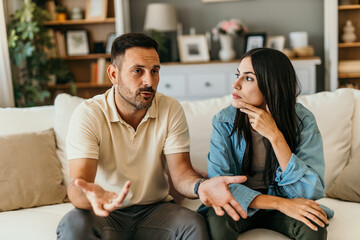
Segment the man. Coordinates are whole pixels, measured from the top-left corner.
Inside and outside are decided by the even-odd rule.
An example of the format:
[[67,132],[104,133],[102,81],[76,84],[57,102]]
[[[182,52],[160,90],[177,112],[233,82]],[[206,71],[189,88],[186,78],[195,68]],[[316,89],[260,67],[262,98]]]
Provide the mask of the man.
[[[231,194],[227,186],[231,183],[242,183],[246,178],[240,176],[215,178],[205,181],[191,166],[189,154],[189,134],[185,116],[180,104],[174,99],[156,92],[159,81],[160,62],[157,51],[158,45],[154,40],[142,34],[129,33],[121,36],[114,40],[111,52],[111,64],[107,71],[113,87],[105,93],[83,102],[74,112],[71,120],[67,138],[67,149],[71,182],[68,187],[68,195],[72,203],[76,208],[63,217],[57,229],[58,239],[195,239],[208,239],[206,223],[201,215],[173,203],[169,194],[169,186],[166,174],[167,167],[177,192],[189,198],[200,198],[205,205],[212,206],[219,215],[223,215],[225,211],[237,221],[240,215],[245,218],[246,214]],[[106,190],[94,183],[98,171],[114,191]]]

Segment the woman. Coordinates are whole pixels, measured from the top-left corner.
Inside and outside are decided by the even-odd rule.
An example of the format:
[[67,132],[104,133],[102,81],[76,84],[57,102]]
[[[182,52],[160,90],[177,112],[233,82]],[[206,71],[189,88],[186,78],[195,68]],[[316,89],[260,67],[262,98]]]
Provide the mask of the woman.
[[208,209],[206,216],[213,239],[236,239],[239,233],[255,228],[265,228],[277,231],[294,239],[326,239],[327,233],[326,227],[328,223],[327,216],[332,215],[332,211],[326,208],[327,214],[314,200],[324,197],[324,162],[322,140],[313,114],[307,109],[296,101],[298,90],[296,75],[290,60],[282,53],[276,50],[264,48],[258,48],[249,51],[243,56],[237,72],[237,78],[234,84],[233,98],[232,105],[219,112],[213,119],[213,130],[210,143],[210,151],[208,157],[208,167],[209,177],[228,175],[247,175],[247,181],[241,184],[230,184],[229,188],[235,198],[247,213],[248,218],[235,221],[228,215],[224,215],[221,209]]

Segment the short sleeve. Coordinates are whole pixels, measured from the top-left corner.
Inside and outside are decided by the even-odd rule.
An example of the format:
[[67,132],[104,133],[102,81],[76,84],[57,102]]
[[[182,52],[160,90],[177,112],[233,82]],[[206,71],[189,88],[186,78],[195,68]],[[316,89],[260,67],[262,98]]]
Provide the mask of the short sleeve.
[[185,114],[182,107],[180,103],[174,100],[171,104],[168,114],[169,114],[168,119],[167,125],[168,133],[165,142],[163,151],[165,155],[178,153],[185,152],[190,152],[190,141],[188,125],[186,119]]
[[66,140],[66,148],[68,160],[82,158],[87,158],[98,159],[99,153],[99,135],[98,131],[99,127],[99,117],[97,113],[95,104],[91,104],[91,102],[86,101],[79,105],[73,114],[71,118]]

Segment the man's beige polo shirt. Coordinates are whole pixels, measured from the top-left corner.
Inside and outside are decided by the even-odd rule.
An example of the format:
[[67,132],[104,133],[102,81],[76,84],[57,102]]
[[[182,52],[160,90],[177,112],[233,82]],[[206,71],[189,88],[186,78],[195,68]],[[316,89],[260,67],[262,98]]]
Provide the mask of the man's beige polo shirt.
[[[136,131],[120,117],[116,108],[114,94],[114,86],[105,93],[85,101],[77,107],[72,116],[67,137],[67,151],[68,159],[89,158],[98,160],[98,167],[96,181],[106,189],[119,193],[127,180],[131,180],[131,185],[129,193],[122,207],[138,204],[148,204],[160,201],[170,201],[169,186],[166,174],[166,163],[163,159],[164,155],[185,152],[189,152],[189,136],[188,127],[183,110],[179,102],[172,98],[157,92],[151,107],[147,110],[146,114],[140,123]],[[107,182],[105,186],[99,182]]]

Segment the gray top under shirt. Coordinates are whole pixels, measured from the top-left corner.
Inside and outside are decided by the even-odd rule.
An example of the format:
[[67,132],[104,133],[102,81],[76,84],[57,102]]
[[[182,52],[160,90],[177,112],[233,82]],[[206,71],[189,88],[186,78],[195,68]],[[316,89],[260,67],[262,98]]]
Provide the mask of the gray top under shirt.
[[243,184],[246,186],[252,189],[262,189],[266,188],[266,187],[263,182],[263,172],[265,167],[266,157],[266,148],[264,144],[263,137],[262,135],[252,129],[251,128],[252,138],[253,154],[252,169],[255,173],[255,175],[251,177],[252,176],[247,176],[247,181]]

